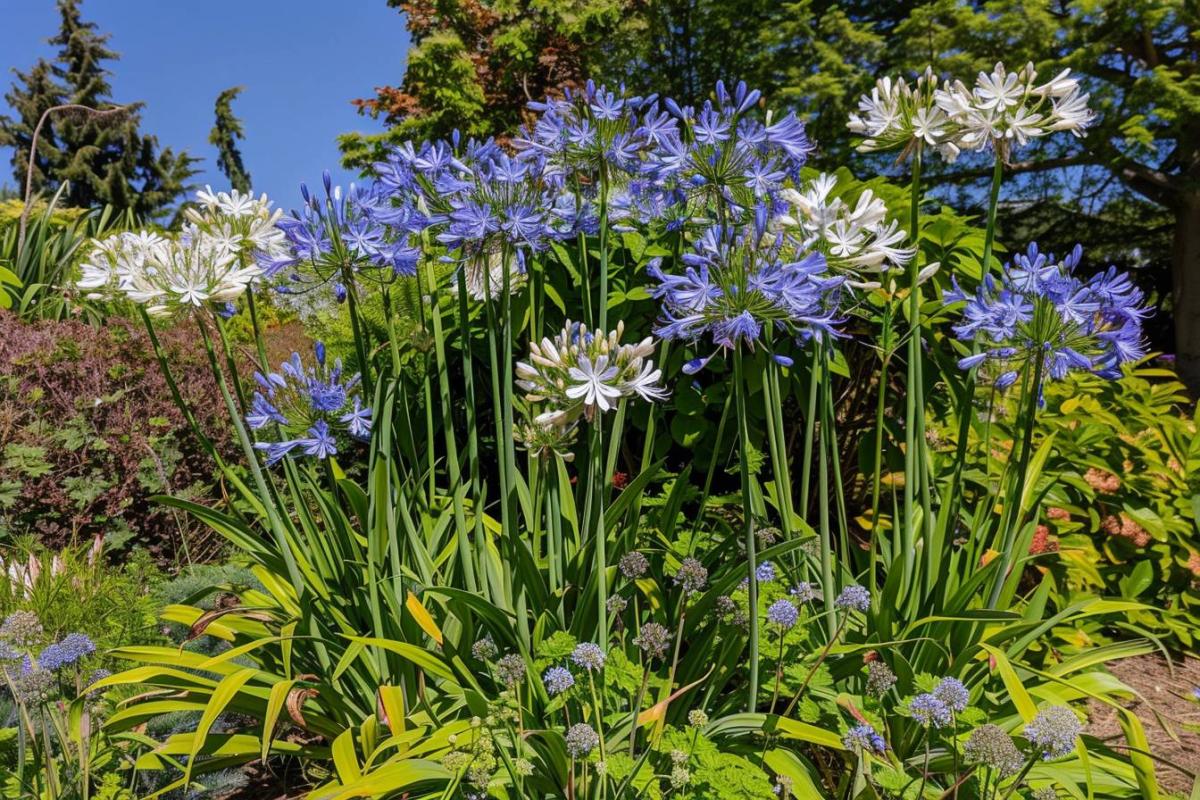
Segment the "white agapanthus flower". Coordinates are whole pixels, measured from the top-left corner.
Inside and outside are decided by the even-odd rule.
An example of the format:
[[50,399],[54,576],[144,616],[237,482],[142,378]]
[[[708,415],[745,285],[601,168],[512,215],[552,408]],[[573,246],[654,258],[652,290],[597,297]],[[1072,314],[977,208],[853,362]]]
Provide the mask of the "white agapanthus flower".
[[95,241],[83,263],[78,287],[94,299],[121,297],[146,307],[147,312],[155,316],[233,302],[264,274],[257,264],[286,252],[286,238],[275,224],[281,216],[264,194],[258,198],[236,191],[215,193],[208,187],[196,195],[196,205],[185,210],[186,224],[178,234],[168,235],[146,231],[125,233]]
[[981,150],[990,146],[1005,160],[1012,150],[1036,138],[1064,130],[1081,137],[1093,119],[1086,95],[1067,69],[1045,84],[1036,84],[1036,71],[1031,63],[1013,74],[999,62],[991,73],[980,72],[972,89],[957,81],[947,81],[939,88],[930,67],[910,86],[903,78],[880,78],[871,94],[862,96],[857,113],[851,113],[847,127],[864,138],[857,148],[863,152],[901,150],[900,159],[907,157],[917,146],[927,145],[938,150],[945,159],[952,162],[962,150]]
[[850,115],[848,126],[851,131],[864,137],[857,148],[862,152],[876,152],[901,149],[900,159],[904,159],[919,145],[927,145],[937,149],[947,161],[953,161],[960,151],[956,142],[957,125],[936,103],[937,81],[931,68],[927,68],[912,86],[902,78],[885,77],[878,80],[871,94],[861,97],[857,112]]
[[241,264],[226,240],[213,238],[190,224],[176,239],[170,239],[150,233],[125,233],[95,243],[83,266],[83,275],[77,285],[94,298],[122,297],[146,307],[147,313],[160,316],[183,310],[193,310],[212,304],[231,302],[241,295],[263,273],[255,263]]
[[592,333],[585,326],[568,321],[561,333],[553,339],[545,337],[540,344],[531,343],[529,361],[516,364],[517,385],[526,392],[526,401],[547,404],[547,410],[535,418],[534,425],[570,427],[582,416],[591,422],[596,413],[614,409],[623,398],[636,396],[648,401],[663,400],[668,394],[661,384],[661,372],[648,357],[654,353],[655,341],[650,336],[636,344],[620,344],[624,326],[620,322],[614,331]]
[[258,197],[236,191],[215,193],[207,186],[195,197],[196,205],[185,209],[185,218],[220,248],[229,251],[239,260],[268,262],[288,255],[286,235],[275,225],[282,215],[281,209],[271,209],[272,203],[265,194]]
[[798,188],[785,190],[782,198],[791,205],[790,212],[779,219],[783,226],[798,230],[804,248],[817,250],[825,254],[827,262],[833,270],[848,273],[847,285],[857,288],[877,288],[880,284],[877,279],[868,277],[905,269],[915,254],[915,248],[904,246],[909,236],[894,219],[889,222],[887,206],[869,189],[864,190],[852,206],[833,194],[837,180],[834,175],[822,173]]
[[992,73],[979,73],[974,87],[968,88],[960,81],[948,82],[935,93],[935,103],[958,127],[956,142],[961,149],[981,150],[991,146],[1001,158],[1007,159],[1013,148],[1025,145],[1032,139],[1063,130],[1081,137],[1094,117],[1087,105],[1088,95],[1083,93],[1077,81],[1066,69],[1046,84],[1036,84],[1037,73],[1031,63],[1015,73],[1007,71],[1003,63],[997,63]]

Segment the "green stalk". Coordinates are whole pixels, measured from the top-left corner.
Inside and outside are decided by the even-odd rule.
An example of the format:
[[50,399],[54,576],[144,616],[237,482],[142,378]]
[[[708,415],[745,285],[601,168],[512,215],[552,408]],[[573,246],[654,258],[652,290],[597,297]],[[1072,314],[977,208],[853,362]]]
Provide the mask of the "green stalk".
[[[235,429],[236,434],[252,474],[278,548],[286,564],[290,579],[298,597],[303,596],[303,582],[282,522],[272,501],[272,495],[249,436],[228,386],[223,372],[220,368],[210,336],[202,320],[197,315],[196,319],[210,364]],[[220,337],[225,338],[224,328],[219,318],[214,318]]]
[[820,361],[819,345],[815,340],[812,344],[812,356],[809,377],[809,391],[805,422],[806,427],[803,448],[801,475],[801,493],[800,506],[803,520],[808,521],[812,460],[816,420],[818,389],[818,384],[821,379],[819,367]]
[[[829,516],[829,458],[826,451],[831,445],[826,416],[823,412],[818,434],[818,515],[820,542],[821,587],[825,609],[833,609],[837,592],[835,584],[833,563],[834,558],[831,526]],[[827,630],[831,638],[836,635],[832,616],[826,616]],[[822,370],[823,380],[826,373]]]
[[1045,357],[1039,349],[1034,360],[1033,380],[1027,390],[1026,405],[1022,446],[1017,468],[1013,478],[1013,486],[1005,503],[1004,517],[1010,517],[1008,524],[1003,526],[1004,541],[999,568],[994,579],[988,605],[988,609],[994,609],[999,600],[1015,555],[1013,549],[1024,515],[1020,505],[1025,486],[1032,447],[1032,441]]
[[[880,367],[875,420],[874,461],[872,480],[871,521],[872,526],[869,539],[869,562],[867,586],[874,593],[877,571],[879,547],[879,539],[881,532],[879,516],[880,511],[882,464],[888,373],[890,354],[885,353]],[[885,325],[889,323],[885,317]]]
[[748,572],[749,638],[750,654],[747,708],[752,714],[757,706],[759,646],[758,596],[756,572],[756,543],[753,516],[751,508],[751,489],[750,470],[748,458],[750,446],[748,421],[747,390],[740,347],[734,347],[733,352],[734,374],[734,388],[736,399],[740,449],[739,458],[744,524],[744,535]]
[[[959,421],[958,438],[955,456],[955,468],[947,495],[947,502],[942,506],[939,523],[943,538],[955,524],[961,503],[961,485],[973,412],[973,404],[978,368],[971,368],[964,379],[962,393],[959,399]],[[981,276],[989,274],[994,241],[999,194],[1003,175],[1003,160],[996,155],[994,161],[981,266]],[[978,352],[978,343],[972,347],[973,354]]]
[[[908,313],[909,333],[907,363],[905,434],[905,476],[903,496],[904,519],[902,533],[903,567],[903,591],[911,598],[915,593],[913,583],[916,563],[915,496],[918,482],[917,449],[920,445],[917,439],[918,427],[917,417],[924,414],[924,407],[920,402],[919,369],[918,362],[921,357],[921,337],[919,288],[917,284],[918,259],[915,253],[909,265],[909,308]],[[915,244],[919,239],[919,216],[922,149],[919,145],[914,149],[911,190],[911,235]]]
[[609,274],[608,240],[609,236],[608,213],[608,175],[606,162],[602,160],[600,169],[599,210],[599,221],[600,275],[598,298],[599,306],[599,330],[607,333],[608,280]]
[[589,428],[590,493],[591,497],[589,522],[594,518],[595,556],[595,566],[597,582],[599,641],[605,644],[608,640],[609,626],[607,603],[608,598],[606,541],[607,536],[604,517],[604,496],[607,489],[607,482],[603,474],[603,442],[602,417],[599,411]]

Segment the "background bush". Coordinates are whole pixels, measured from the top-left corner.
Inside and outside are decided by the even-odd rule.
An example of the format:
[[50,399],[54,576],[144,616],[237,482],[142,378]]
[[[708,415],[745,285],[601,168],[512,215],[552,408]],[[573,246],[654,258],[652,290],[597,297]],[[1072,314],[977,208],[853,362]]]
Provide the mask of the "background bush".
[[[115,318],[99,330],[77,321],[25,323],[6,313],[0,316],[0,535],[33,534],[52,549],[104,533],[112,546],[131,539],[143,544],[156,560],[201,559],[214,553],[211,537],[150,499],[157,493],[210,498],[218,495],[211,460],[190,434],[157,365],[146,334],[130,322]],[[200,421],[216,433],[217,448],[228,447],[227,426],[216,424],[224,412],[202,352],[186,330],[169,330],[162,335],[163,348],[181,370],[180,388]]]

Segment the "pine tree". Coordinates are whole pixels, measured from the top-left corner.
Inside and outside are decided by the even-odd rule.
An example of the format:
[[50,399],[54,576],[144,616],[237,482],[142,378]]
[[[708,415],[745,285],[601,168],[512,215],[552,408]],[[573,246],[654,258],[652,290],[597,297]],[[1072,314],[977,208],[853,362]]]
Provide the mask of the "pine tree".
[[186,192],[197,160],[185,152],[159,147],[156,137],[140,133],[140,104],[125,105],[121,113],[94,114],[85,109],[106,110],[117,107],[111,96],[110,74],[105,63],[119,58],[108,46],[108,35],[99,32],[95,23],[82,20],[79,0],[59,0],[60,30],[49,42],[59,48],[53,64],[41,60],[25,73],[17,72],[14,84],[5,96],[16,115],[0,117],[0,143],[13,147],[12,168],[18,186],[24,187],[34,132],[44,113],[65,104],[79,107],[53,111],[42,126],[38,139],[32,179],[33,191],[54,191],[65,181],[70,183],[63,202],[80,208],[107,204],[149,218],[160,216]]
[[245,167],[241,153],[237,145],[237,140],[246,138],[241,120],[232,112],[232,102],[243,90],[243,86],[236,86],[225,90],[218,95],[215,105],[215,123],[209,135],[208,141],[218,149],[217,166],[229,181],[232,188],[241,192],[249,192],[251,185],[251,178]]

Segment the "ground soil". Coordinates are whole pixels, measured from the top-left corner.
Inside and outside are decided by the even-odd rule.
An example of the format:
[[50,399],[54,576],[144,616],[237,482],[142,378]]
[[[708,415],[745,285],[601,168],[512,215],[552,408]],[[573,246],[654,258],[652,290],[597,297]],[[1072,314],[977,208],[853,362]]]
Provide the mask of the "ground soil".
[[[1187,798],[1192,789],[1193,778],[1163,762],[1175,764],[1193,774],[1200,773],[1200,703],[1193,697],[1193,691],[1200,686],[1200,657],[1175,658],[1171,666],[1162,656],[1153,655],[1127,659],[1110,665],[1111,672],[1141,695],[1125,704],[1138,715],[1145,727],[1151,750],[1158,760],[1157,769],[1162,789]],[[1089,713],[1088,733],[1110,741],[1122,742],[1123,738],[1116,709],[1094,702]]]

